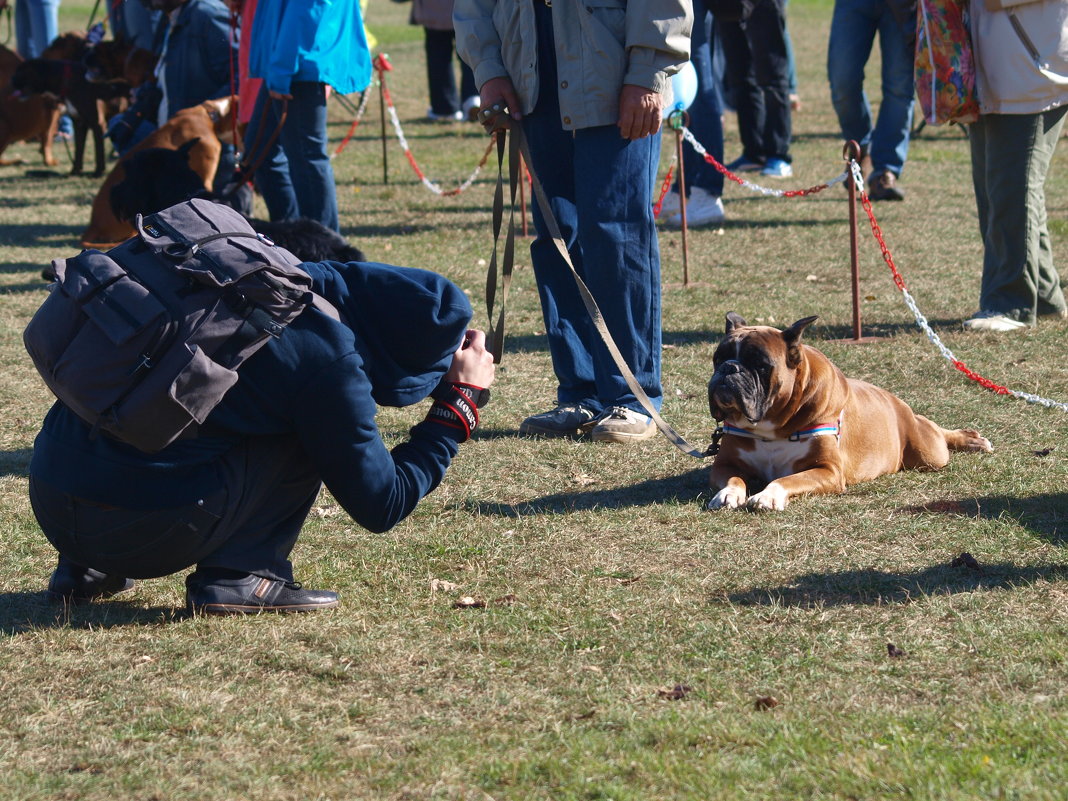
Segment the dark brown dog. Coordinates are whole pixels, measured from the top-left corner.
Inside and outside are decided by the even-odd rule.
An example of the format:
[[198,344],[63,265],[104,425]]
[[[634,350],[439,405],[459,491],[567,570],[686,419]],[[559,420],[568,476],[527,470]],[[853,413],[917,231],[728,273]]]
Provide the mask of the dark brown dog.
[[765,326],[751,326],[733,311],[727,315],[726,334],[714,354],[715,370],[708,387],[710,412],[722,425],[722,442],[710,473],[710,487],[716,492],[709,509],[747,507],[758,510],[781,510],[796,495],[844,492],[846,486],[905,469],[938,470],[948,463],[950,450],[991,452],[991,443],[971,429],[946,430],[913,411],[892,393],[862,381],[847,378],[823,353],[800,342],[803,331],[817,317],[804,318],[783,331]]
[[231,97],[205,102],[177,113],[162,126],[129,151],[112,168],[93,201],[90,221],[81,238],[81,246],[106,249],[132,236],[135,230],[129,223],[119,219],[113,211],[110,198],[112,188],[125,178],[125,162],[135,153],[152,148],[163,148],[175,150],[183,144],[198,140],[188,151],[188,166],[201,178],[205,190],[210,189],[218,165],[223,142],[232,142]]
[[105,122],[104,103],[109,100],[129,94],[130,86],[124,81],[93,82],[86,79],[86,66],[79,62],[33,59],[22,62],[16,69],[12,79],[12,88],[23,94],[39,94],[48,93],[63,99],[74,124],[75,146],[71,175],[82,174],[86,141],[89,134],[93,136],[96,165],[93,175],[100,176],[105,172],[104,129]]

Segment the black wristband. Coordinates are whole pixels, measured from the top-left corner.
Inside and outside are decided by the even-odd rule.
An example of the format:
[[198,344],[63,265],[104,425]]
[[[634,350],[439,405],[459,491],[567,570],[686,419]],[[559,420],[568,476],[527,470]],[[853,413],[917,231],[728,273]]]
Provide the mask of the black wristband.
[[443,382],[431,394],[436,399],[428,413],[427,420],[460,430],[464,433],[463,441],[469,440],[479,421],[478,409],[469,393],[477,392],[479,388]]
[[430,397],[438,400],[449,396],[450,391],[454,389],[463,393],[479,408],[484,408],[489,402],[491,395],[490,389],[459,382],[450,382],[442,379],[434,390],[430,393]]

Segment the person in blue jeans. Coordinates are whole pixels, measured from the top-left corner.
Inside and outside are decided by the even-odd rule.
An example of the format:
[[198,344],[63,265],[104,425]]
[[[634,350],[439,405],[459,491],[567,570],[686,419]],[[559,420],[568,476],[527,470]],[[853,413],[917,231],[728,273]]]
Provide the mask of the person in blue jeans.
[[[916,0],[836,0],[832,17],[827,60],[832,103],[838,118],[843,138],[859,143],[862,156],[870,157],[872,168],[867,180],[869,198],[874,201],[904,200],[904,190],[898,183],[907,158],[912,120],[914,92],[914,55],[916,12]],[[876,34],[879,38],[882,67],[882,99],[874,126],[871,104],[864,89],[864,71],[871,54]]]
[[[695,4],[695,19],[691,40],[691,58],[697,77],[697,93],[687,112],[689,116],[688,128],[710,155],[722,164],[724,144],[722,120],[722,103],[714,71],[715,21],[702,0]],[[725,214],[721,198],[724,184],[724,176],[689,145],[683,147],[683,163],[680,168],[687,193],[687,226],[698,226],[716,224],[724,221]],[[665,197],[661,212],[670,228],[681,228],[682,220],[678,184]]]
[[16,46],[19,55],[26,59],[40,58],[45,50],[58,35],[58,11],[61,0],[17,0],[15,7]]
[[734,172],[758,172],[765,177],[786,178],[793,176],[791,153],[792,123],[790,100],[790,59],[787,44],[785,0],[755,0],[751,5],[742,3],[749,15],[741,19],[717,18],[717,35],[725,56],[725,79],[733,93],[743,154],[726,166]]
[[[371,81],[371,59],[358,0],[259,0],[254,18],[249,57],[249,74],[264,80],[245,138],[246,160],[260,161],[254,180],[263,197],[272,221],[309,218],[339,232],[339,222],[335,180],[327,149],[327,86],[345,95],[363,90]],[[271,144],[272,132],[279,134]]]
[[[540,179],[576,269],[599,304],[608,329],[642,390],[657,408],[663,399],[660,375],[661,328],[660,261],[651,200],[659,158],[661,116],[671,77],[688,57],[692,10],[689,0],[631,0],[625,7],[585,6],[571,0],[516,2],[509,0],[456,0],[454,17],[459,53],[474,70],[483,113],[505,108],[522,128],[530,147],[532,172]],[[653,437],[657,430],[609,355],[587,312],[565,261],[556,249],[538,205],[533,214],[537,237],[530,249],[557,386],[556,408],[525,418],[518,428],[521,434],[564,438],[588,432],[595,441],[629,443]]]

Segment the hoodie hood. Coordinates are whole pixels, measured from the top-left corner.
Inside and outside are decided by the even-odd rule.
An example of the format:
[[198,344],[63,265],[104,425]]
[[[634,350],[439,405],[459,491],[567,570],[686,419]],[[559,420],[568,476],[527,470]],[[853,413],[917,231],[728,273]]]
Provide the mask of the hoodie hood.
[[402,407],[424,400],[436,386],[450,366],[468,328],[472,313],[470,302],[462,290],[443,276],[427,270],[364,262],[322,262],[301,265],[313,279],[312,289],[336,307],[344,323],[355,332],[357,347],[372,385],[372,396],[379,405]]

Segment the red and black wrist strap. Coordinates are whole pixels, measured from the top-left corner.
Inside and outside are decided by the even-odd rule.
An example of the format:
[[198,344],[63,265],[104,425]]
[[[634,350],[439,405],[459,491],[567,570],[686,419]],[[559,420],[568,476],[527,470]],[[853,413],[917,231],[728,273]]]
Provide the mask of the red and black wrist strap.
[[462,442],[468,440],[479,423],[478,408],[487,405],[489,390],[467,384],[442,381],[430,395],[435,401],[428,412],[427,419],[465,432]]

